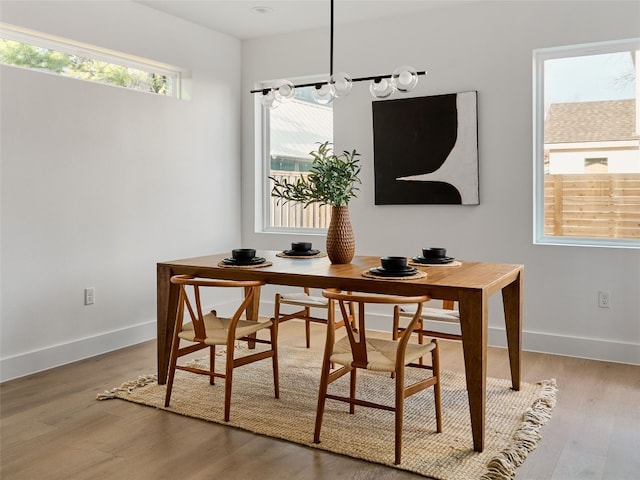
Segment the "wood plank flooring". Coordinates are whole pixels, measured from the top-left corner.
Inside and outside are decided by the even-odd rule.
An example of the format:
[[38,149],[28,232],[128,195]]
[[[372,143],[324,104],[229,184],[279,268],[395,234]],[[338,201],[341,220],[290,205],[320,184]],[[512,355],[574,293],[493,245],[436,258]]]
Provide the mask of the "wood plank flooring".
[[[139,345],[1,384],[0,476],[3,480],[62,479],[188,479],[263,480],[310,479],[399,480],[423,478],[409,473],[260,436],[223,426],[180,416],[118,400],[98,402],[95,394],[141,375],[155,371],[155,341]],[[640,478],[640,367],[526,352],[523,356],[523,380],[530,382],[554,377],[559,385],[558,403],[550,423],[544,427],[540,444],[517,471],[517,479],[554,480],[590,479],[622,480]],[[489,348],[488,376],[509,378],[508,359],[506,349]],[[442,341],[442,368],[463,371],[462,352],[459,343]],[[285,344],[304,345],[303,323],[287,322],[281,326],[280,341]],[[324,335],[322,325],[313,325],[312,349],[321,349]]]

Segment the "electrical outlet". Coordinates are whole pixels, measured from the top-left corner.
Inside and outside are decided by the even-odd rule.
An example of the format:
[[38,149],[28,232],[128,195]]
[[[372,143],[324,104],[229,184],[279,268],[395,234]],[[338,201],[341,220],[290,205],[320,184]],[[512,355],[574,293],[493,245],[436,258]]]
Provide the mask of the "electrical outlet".
[[609,308],[610,306],[610,293],[607,291],[598,291],[598,306],[601,308]]
[[95,288],[93,287],[89,287],[84,289],[84,305],[91,305],[95,303]]

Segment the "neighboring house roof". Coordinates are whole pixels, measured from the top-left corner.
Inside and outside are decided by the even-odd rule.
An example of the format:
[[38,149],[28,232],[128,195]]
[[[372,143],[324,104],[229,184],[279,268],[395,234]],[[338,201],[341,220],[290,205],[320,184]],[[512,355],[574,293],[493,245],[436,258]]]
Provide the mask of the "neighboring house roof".
[[323,142],[333,138],[333,108],[294,99],[290,102],[281,105],[270,112],[271,144],[271,152],[273,156],[296,158],[303,158],[312,161],[310,152],[317,150],[318,142]]
[[546,143],[562,143],[616,141],[638,139],[635,127],[635,99],[585,102],[551,104],[546,116],[544,138]]

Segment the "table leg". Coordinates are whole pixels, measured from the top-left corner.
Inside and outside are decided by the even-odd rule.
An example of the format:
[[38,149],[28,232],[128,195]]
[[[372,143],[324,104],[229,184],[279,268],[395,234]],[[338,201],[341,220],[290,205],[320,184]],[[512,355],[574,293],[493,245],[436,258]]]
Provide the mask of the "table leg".
[[467,388],[469,403],[474,451],[482,452],[484,448],[485,429],[486,393],[486,370],[488,326],[488,300],[482,291],[461,291],[458,298],[459,304],[460,318]]
[[158,384],[162,385],[166,383],[169,359],[178,304],[179,296],[179,289],[177,285],[171,284],[170,280],[172,273],[170,266],[157,266],[157,354]]
[[520,389],[521,376],[522,329],[523,307],[522,295],[523,293],[523,276],[521,271],[516,280],[502,289],[503,305],[504,309],[506,333],[512,382],[512,387],[515,391]]

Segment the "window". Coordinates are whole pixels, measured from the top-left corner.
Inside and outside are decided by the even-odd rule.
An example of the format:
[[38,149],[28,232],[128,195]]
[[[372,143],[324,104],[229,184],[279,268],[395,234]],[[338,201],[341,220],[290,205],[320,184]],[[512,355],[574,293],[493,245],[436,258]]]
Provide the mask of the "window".
[[180,97],[180,88],[181,72],[174,67],[115,52],[5,24],[0,24],[0,63],[7,65],[49,73],[166,96]]
[[589,174],[598,173],[608,173],[608,158],[586,158],[584,162],[584,173],[591,173]]
[[312,87],[297,88],[294,99],[273,109],[260,108],[263,121],[263,148],[264,178],[265,184],[263,202],[263,231],[286,231],[312,233],[322,232],[328,227],[330,219],[330,206],[310,205],[305,208],[298,204],[280,202],[270,196],[273,183],[268,177],[284,178],[294,182],[297,177],[306,175],[312,163],[310,152],[317,149],[319,143],[333,140],[333,111],[331,105],[319,105],[312,98]]
[[640,248],[640,103],[638,99],[640,88],[640,38],[621,41],[534,50],[534,243],[545,244],[608,246]]

